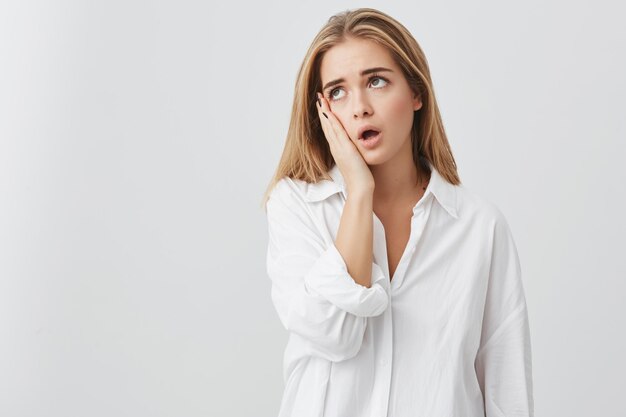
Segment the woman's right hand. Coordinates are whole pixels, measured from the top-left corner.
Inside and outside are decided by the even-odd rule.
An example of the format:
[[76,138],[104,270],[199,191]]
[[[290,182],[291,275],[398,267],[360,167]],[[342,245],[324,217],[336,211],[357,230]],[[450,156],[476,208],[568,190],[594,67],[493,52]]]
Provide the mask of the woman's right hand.
[[348,190],[365,190],[370,191],[374,189],[375,183],[370,169],[357,148],[353,143],[337,117],[332,113],[326,100],[321,93],[317,93],[317,107],[325,137],[328,142],[332,155],[342,174]]

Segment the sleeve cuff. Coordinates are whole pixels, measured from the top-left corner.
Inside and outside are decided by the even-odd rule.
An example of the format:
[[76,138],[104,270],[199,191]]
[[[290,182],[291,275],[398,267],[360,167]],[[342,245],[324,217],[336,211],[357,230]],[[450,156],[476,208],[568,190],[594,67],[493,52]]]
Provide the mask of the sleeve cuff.
[[355,282],[348,272],[346,263],[334,243],[331,243],[314,264],[304,278],[305,288],[311,293],[321,296],[342,309],[357,316],[363,317],[380,315],[388,306],[389,300],[388,286],[383,286],[386,276],[382,270],[376,263],[372,263],[372,286],[368,288]]

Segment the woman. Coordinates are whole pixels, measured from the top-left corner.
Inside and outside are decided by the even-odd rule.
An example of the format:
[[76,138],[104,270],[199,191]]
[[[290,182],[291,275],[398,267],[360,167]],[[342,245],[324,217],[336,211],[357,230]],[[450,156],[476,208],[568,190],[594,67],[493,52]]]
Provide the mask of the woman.
[[461,185],[434,95],[427,61],[417,42],[399,22],[376,9],[362,8],[332,16],[312,43],[298,74],[291,122],[282,158],[266,196],[269,237],[266,268],[272,283],[271,297],[281,322],[290,333],[283,362],[285,387],[279,415],[283,417],[442,416],[533,416],[530,331],[519,258],[509,226],[499,208]]

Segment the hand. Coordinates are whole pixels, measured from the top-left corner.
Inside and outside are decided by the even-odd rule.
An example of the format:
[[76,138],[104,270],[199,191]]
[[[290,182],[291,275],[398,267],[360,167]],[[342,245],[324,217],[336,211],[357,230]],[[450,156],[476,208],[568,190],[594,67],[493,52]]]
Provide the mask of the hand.
[[339,168],[345,180],[347,188],[351,190],[364,189],[369,190],[373,190],[375,183],[371,171],[356,146],[351,140],[340,121],[331,111],[327,101],[319,91],[317,94],[318,101],[316,105],[325,137],[329,144],[330,149],[335,161]]

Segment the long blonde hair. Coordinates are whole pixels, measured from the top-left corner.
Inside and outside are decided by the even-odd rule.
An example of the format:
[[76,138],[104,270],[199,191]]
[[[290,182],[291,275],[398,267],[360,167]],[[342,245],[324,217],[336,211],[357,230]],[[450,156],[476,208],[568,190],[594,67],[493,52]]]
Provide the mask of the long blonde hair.
[[327,171],[334,166],[335,162],[322,129],[315,103],[317,91],[321,91],[320,65],[325,52],[350,38],[359,38],[374,41],[387,49],[401,69],[412,90],[421,96],[423,106],[415,112],[411,134],[413,156],[416,166],[420,170],[421,158],[426,158],[449,183],[456,185],[461,183],[454,158],[445,131],[435,97],[427,60],[417,41],[403,25],[385,13],[372,8],[360,8],[353,10],[347,10],[331,16],[313,40],[300,67],[295,86],[291,117],[283,152],[274,175],[262,199],[263,208],[276,183],[285,176],[313,183],[323,179],[331,179]]

